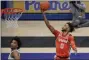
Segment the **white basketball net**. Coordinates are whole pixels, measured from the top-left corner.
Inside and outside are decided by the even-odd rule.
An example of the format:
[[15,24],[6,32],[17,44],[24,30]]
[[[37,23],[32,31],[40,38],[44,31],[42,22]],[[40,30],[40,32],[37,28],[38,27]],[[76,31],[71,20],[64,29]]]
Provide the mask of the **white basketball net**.
[[[4,14],[5,22],[7,26],[7,28],[11,28],[9,27],[13,28],[17,28],[18,27],[18,23],[17,23],[19,18],[20,18],[23,12],[19,12],[14,11],[15,13],[10,14],[12,13],[8,14]],[[7,10],[11,12],[13,11],[11,10]]]

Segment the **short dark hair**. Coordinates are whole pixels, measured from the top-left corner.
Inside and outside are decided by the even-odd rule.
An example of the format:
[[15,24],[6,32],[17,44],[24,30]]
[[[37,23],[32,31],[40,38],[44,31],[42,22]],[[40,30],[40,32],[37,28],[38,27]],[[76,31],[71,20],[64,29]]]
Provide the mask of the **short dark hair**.
[[17,41],[18,45],[17,49],[19,49],[20,48],[22,44],[19,37],[15,36],[17,37],[13,37],[11,41],[10,40],[10,44],[13,40]]
[[74,31],[74,27],[72,23],[68,22],[67,24],[68,24],[70,28],[69,32],[73,32]]

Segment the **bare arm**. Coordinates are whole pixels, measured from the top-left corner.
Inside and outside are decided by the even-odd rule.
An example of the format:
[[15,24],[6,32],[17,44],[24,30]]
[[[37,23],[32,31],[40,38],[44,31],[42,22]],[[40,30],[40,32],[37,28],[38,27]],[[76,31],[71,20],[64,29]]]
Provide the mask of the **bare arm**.
[[70,44],[72,48],[76,53],[77,51],[77,49],[75,44],[74,37],[72,36],[70,36]]
[[18,52],[16,51],[15,50],[12,54],[12,56],[13,56],[15,60],[20,60],[20,57]]
[[46,25],[52,33],[53,33],[55,29],[54,28],[54,27],[50,25],[49,21],[48,21],[44,12],[42,12],[44,19],[44,21]]

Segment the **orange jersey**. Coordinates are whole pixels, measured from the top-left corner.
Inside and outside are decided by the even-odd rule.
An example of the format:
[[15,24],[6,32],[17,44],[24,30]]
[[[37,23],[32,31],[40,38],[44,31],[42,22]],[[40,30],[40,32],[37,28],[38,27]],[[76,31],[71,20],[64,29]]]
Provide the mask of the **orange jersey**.
[[70,34],[68,34],[65,36],[62,35],[62,32],[60,32],[56,30],[55,30],[53,34],[54,34],[56,38],[56,43],[55,41],[56,45],[56,55],[62,57],[69,57],[70,48],[71,46],[74,50],[76,48],[73,36]]

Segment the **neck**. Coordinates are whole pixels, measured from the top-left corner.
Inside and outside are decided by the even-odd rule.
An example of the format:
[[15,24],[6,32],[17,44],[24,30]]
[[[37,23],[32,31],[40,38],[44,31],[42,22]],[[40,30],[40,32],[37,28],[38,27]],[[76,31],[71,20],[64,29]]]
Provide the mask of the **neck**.
[[65,36],[68,34],[67,30],[66,32],[65,30],[62,35]]
[[16,50],[16,48],[11,48],[11,51]]

